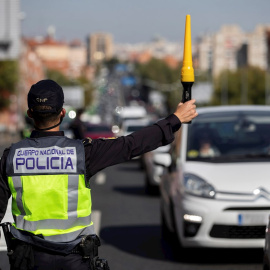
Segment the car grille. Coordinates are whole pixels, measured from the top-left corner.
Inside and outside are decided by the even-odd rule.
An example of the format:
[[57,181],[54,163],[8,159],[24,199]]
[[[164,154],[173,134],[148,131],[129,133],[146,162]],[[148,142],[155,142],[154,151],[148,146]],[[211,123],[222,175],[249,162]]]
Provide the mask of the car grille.
[[243,226],[223,225],[214,225],[211,230],[210,232],[210,236],[214,238],[220,238],[239,239],[260,239],[265,238],[265,232],[266,226]]

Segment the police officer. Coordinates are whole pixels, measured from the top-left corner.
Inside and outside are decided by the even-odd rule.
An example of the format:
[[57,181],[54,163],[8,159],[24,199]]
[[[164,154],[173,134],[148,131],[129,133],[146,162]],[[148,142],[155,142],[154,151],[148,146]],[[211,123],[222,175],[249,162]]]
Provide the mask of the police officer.
[[9,197],[12,196],[12,213],[14,217],[14,223],[10,229],[13,240],[13,252],[10,257],[11,269],[85,269],[94,269],[97,257],[97,247],[100,241],[95,234],[93,223],[91,217],[91,198],[89,186],[90,178],[102,169],[112,165],[127,161],[137,156],[163,145],[170,144],[174,139],[174,133],[181,127],[181,123],[190,122],[197,114],[194,99],[183,104],[179,104],[175,112],[164,119],[152,125],[130,135],[108,140],[100,139],[93,140],[89,138],[82,140],[75,140],[65,137],[63,132],[58,129],[65,115],[63,90],[57,83],[51,80],[42,80],[33,85],[28,94],[28,116],[34,119],[35,128],[30,137],[12,145],[4,151],[0,165],[0,223],[3,218],[7,207]]

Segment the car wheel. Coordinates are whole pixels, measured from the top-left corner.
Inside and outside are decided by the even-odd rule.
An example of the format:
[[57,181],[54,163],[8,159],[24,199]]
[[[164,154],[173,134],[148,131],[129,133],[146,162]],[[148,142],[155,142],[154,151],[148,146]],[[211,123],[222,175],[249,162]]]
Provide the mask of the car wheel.
[[172,219],[173,225],[174,230],[172,231],[168,228],[163,211],[161,210],[161,229],[162,239],[163,239],[165,243],[169,244],[171,251],[172,257],[173,255],[174,260],[179,261],[185,261],[188,256],[189,258],[190,250],[191,249],[186,249],[182,247],[180,240],[175,229],[175,222],[172,212],[173,214],[172,204],[170,208],[171,209],[170,214]]
[[182,246],[181,239],[178,233],[177,226],[177,224],[175,216],[175,212],[174,207],[172,202],[170,202],[170,212],[172,220],[174,231],[173,247],[175,255],[175,259],[178,260],[182,261],[184,258],[184,260],[188,258],[192,254],[193,250],[192,248],[186,248]]
[[147,194],[152,195],[158,195],[159,193],[159,186],[157,186],[150,184],[150,182],[147,176],[145,178],[145,190]]
[[270,270],[270,266],[266,255],[264,255],[263,264],[263,270]]
[[166,223],[165,217],[162,208],[161,211],[161,233],[162,239],[168,242],[172,242],[175,237],[175,233],[170,231]]

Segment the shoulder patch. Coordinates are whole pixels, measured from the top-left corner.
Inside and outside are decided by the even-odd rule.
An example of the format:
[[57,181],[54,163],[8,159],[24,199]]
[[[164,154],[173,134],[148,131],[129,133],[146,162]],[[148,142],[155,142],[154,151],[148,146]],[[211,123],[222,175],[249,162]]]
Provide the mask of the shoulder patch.
[[82,141],[84,145],[89,144],[91,144],[92,140],[90,137],[86,137],[88,138],[84,138]]

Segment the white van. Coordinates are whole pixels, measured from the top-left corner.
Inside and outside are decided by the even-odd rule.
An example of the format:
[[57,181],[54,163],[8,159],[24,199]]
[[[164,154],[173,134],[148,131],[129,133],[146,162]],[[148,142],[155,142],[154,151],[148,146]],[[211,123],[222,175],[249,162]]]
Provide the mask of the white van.
[[183,124],[180,131],[179,140],[172,145],[171,155],[165,154],[155,162],[169,167],[168,173],[163,176],[160,187],[161,193],[161,203],[162,231],[165,237],[175,235],[182,247],[211,247],[234,248],[264,248],[265,229],[270,211],[270,106],[220,106],[218,107],[207,107],[198,109],[199,116],[193,120],[191,124]]

